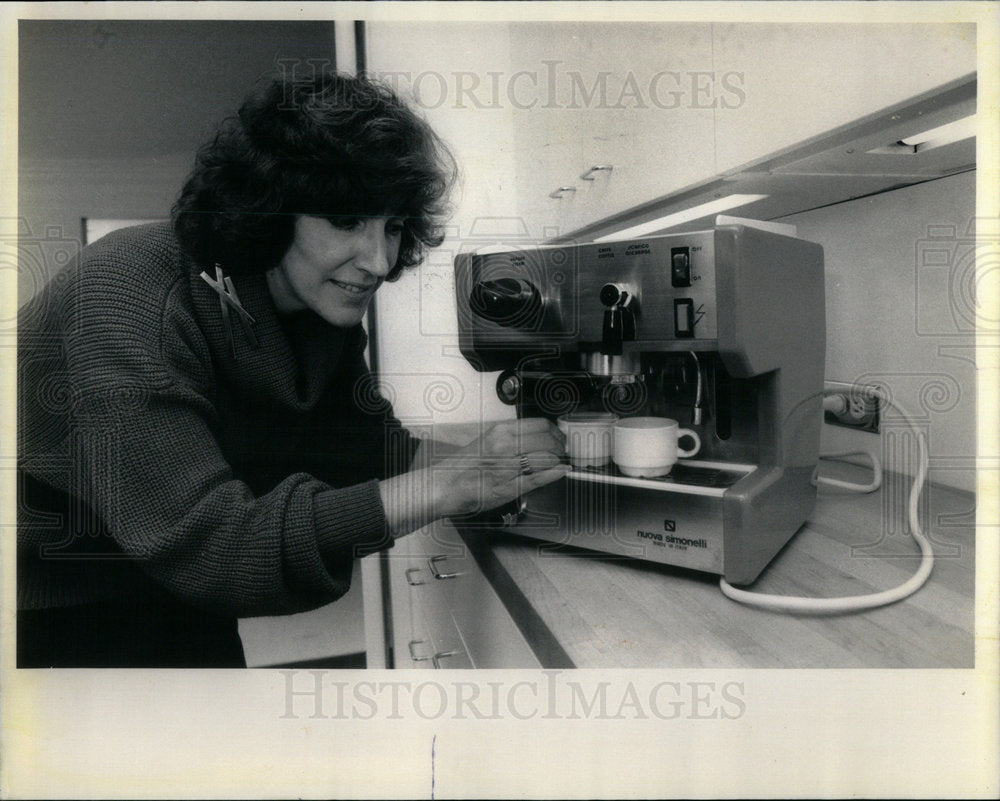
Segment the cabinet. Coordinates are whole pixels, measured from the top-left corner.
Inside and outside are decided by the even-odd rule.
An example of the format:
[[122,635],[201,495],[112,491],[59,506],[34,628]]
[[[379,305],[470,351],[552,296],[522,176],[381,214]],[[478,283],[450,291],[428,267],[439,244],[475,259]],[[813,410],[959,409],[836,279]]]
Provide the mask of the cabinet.
[[[511,26],[511,68],[539,71],[539,103],[514,117],[513,143],[517,159],[515,190],[517,210],[539,231],[567,233],[715,176],[976,71],[974,25],[768,24],[714,22],[694,24],[533,23]],[[589,181],[580,177],[595,165],[613,167],[590,176]]]
[[[535,238],[553,238],[738,168],[750,162],[976,71],[976,28],[974,24],[929,24],[678,22],[662,19],[638,22],[498,22],[450,24],[370,23],[369,62],[373,72],[388,79],[409,95],[453,145],[467,181],[457,209],[474,209],[475,216],[516,214]],[[612,166],[586,179],[580,177],[594,166]]]
[[394,667],[413,669],[507,668],[538,668],[540,664],[501,600],[454,528],[447,521],[433,525],[399,540],[387,555],[389,565],[393,654]]
[[976,71],[976,26],[972,24],[779,24],[717,23],[713,25],[714,68],[723,74],[737,71],[743,74],[743,102],[733,109],[719,109],[715,119],[716,173],[723,173],[877,111],[929,91]]
[[[516,158],[514,190],[518,212],[538,235],[562,235],[595,220],[714,174],[714,104],[738,102],[738,95],[730,94],[713,68],[711,23],[575,23],[525,23],[510,26],[511,70],[534,77],[533,91],[516,95],[524,107],[515,109],[512,136]],[[550,196],[561,187],[569,187],[557,197]],[[611,167],[588,173],[593,167]]]

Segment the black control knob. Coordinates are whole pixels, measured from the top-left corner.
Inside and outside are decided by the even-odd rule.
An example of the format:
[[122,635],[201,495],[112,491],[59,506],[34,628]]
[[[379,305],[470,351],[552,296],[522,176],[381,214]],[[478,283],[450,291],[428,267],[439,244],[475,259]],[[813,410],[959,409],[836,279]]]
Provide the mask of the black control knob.
[[599,295],[601,303],[605,306],[609,307],[613,307],[617,305],[621,299],[623,294],[627,294],[623,288],[616,284],[608,283],[603,286]]
[[475,313],[483,318],[505,326],[521,326],[533,323],[541,306],[541,292],[531,283],[523,279],[507,277],[491,280],[481,281],[474,286],[470,296],[470,306]]

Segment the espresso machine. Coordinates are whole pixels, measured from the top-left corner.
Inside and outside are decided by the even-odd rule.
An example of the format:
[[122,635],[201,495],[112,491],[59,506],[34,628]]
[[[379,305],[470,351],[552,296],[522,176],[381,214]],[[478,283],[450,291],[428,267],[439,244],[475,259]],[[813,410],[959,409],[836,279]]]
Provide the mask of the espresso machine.
[[817,462],[822,414],[825,343],[823,252],[819,244],[741,224],[723,224],[710,230],[581,244],[554,244],[462,253],[455,260],[460,349],[478,371],[500,371],[496,387],[500,400],[516,407],[518,416],[558,417],[573,412],[608,411],[620,416],[666,416],[699,433],[702,445],[695,457],[680,460],[661,478],[628,478],[613,465],[573,469],[565,478],[527,494],[516,503],[477,518],[476,526],[495,525],[540,541],[551,552],[570,549],[578,556],[596,552],[669,564],[722,575],[731,584],[750,584],[814,510],[815,490],[811,480]]

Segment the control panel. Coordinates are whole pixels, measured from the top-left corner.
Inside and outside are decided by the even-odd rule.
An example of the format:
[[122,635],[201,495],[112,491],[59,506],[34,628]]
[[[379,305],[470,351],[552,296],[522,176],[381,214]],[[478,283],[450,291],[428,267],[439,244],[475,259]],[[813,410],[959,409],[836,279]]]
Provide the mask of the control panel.
[[459,256],[456,265],[459,324],[480,356],[489,353],[486,363],[509,361],[502,353],[525,349],[535,351],[592,348],[611,356],[630,351],[690,349],[700,342],[711,348],[718,336],[715,231],[709,230],[594,243],[521,247],[515,250]]
[[578,315],[583,339],[589,339],[588,318],[603,318],[605,342],[610,319],[616,324],[620,318],[624,342],[634,341],[642,346],[663,346],[671,341],[710,340],[717,337],[716,290],[713,234],[709,231],[594,244],[579,247],[575,286]]

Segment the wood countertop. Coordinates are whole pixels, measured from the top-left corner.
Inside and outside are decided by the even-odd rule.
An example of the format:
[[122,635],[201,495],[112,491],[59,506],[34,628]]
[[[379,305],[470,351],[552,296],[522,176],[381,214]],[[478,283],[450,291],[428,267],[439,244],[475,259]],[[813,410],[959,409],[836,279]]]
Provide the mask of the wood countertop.
[[[462,536],[537,657],[545,668],[850,668],[973,668],[975,575],[974,564],[975,496],[939,485],[927,485],[921,496],[921,522],[935,550],[935,565],[927,583],[910,598],[870,611],[830,615],[774,613],[745,606],[722,595],[715,575],[575,549],[553,550],[550,544],[510,534],[487,535],[465,531]],[[908,579],[919,566],[919,548],[907,531],[906,510],[911,479],[887,473],[883,488],[866,495],[821,487],[815,513],[749,589],[760,592],[827,597],[864,594],[889,589]],[[839,474],[857,481],[867,480],[860,469],[838,465]]]

